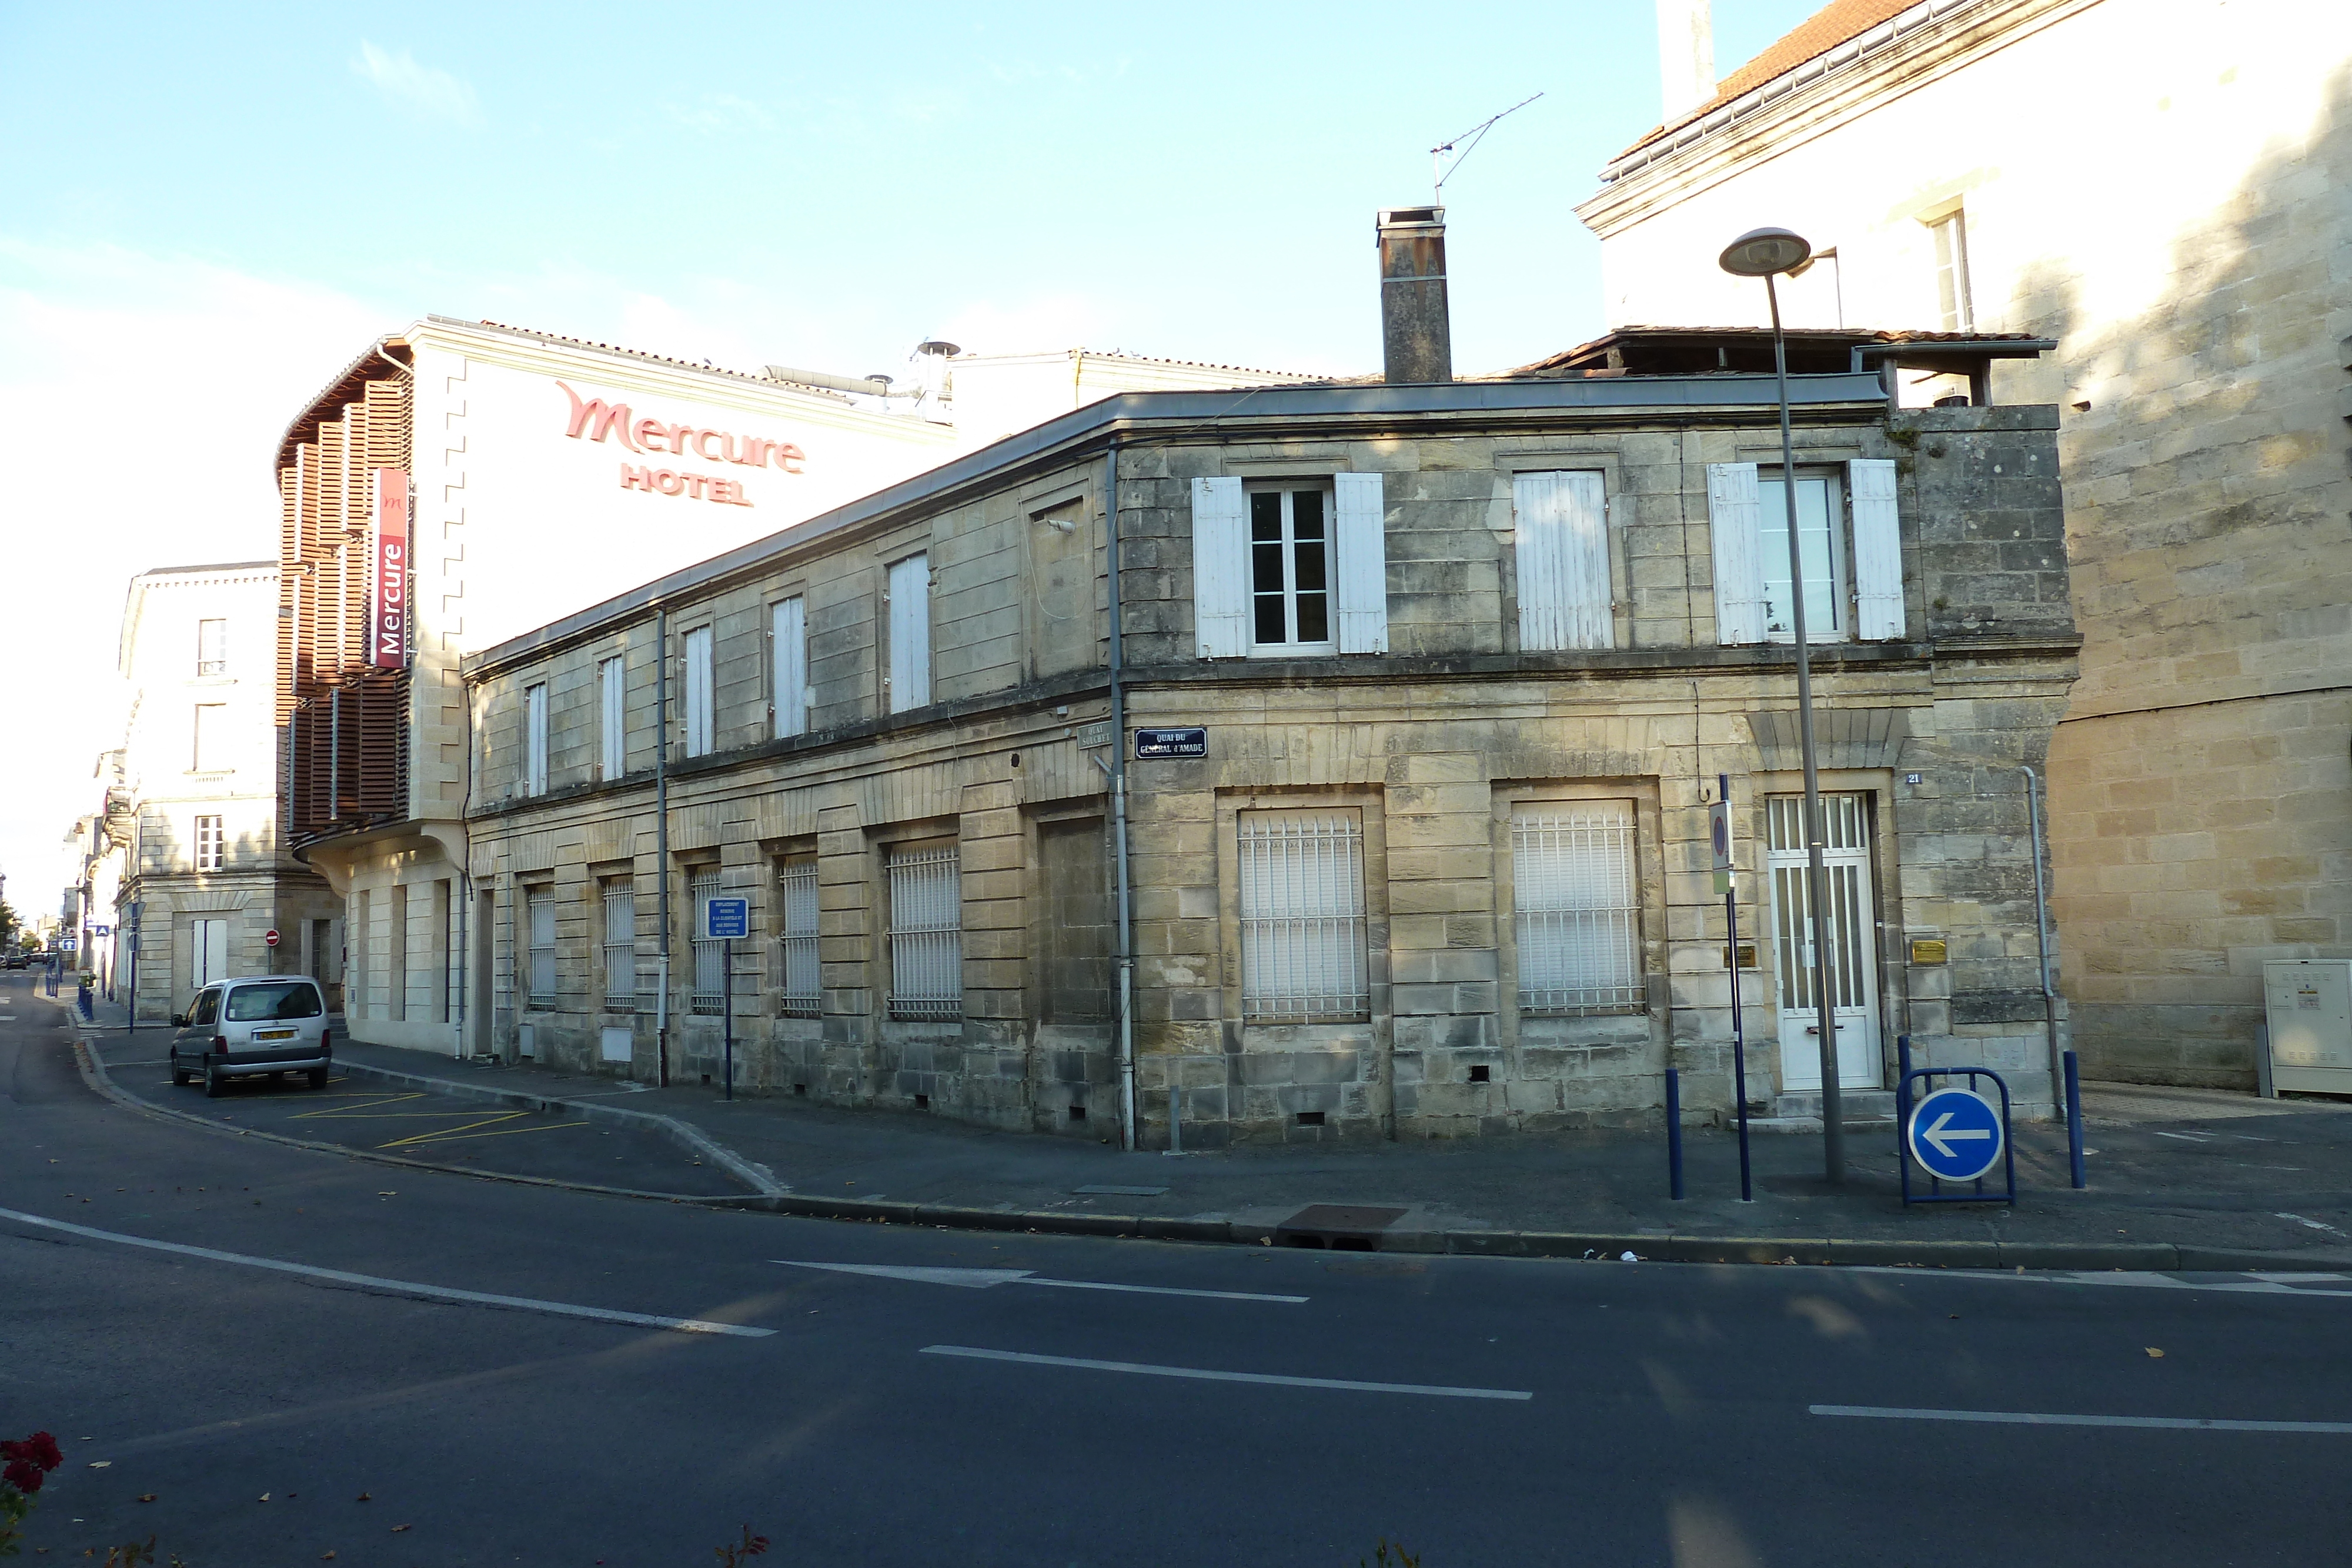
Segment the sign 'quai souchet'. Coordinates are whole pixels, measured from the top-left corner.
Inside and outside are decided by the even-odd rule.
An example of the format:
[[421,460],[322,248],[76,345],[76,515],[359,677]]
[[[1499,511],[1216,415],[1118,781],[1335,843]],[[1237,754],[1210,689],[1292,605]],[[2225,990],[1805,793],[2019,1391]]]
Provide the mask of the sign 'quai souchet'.
[[[791,443],[637,417],[630,404],[584,399],[561,381],[556,382],[571,402],[566,435],[603,443],[614,437],[625,449],[641,455],[668,455],[761,468],[772,465],[786,474],[802,475],[806,454]],[[619,468],[622,488],[747,507],[752,506],[740,479],[623,461]]]

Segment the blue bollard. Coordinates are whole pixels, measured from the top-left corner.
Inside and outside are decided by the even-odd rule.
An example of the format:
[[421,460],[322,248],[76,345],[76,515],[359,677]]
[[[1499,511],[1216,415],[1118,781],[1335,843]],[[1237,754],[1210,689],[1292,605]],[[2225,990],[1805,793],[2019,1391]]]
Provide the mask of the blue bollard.
[[2072,1186],[2078,1190],[2087,1188],[2079,1082],[2078,1058],[2073,1050],[2063,1052],[2065,1109],[2068,1134]]
[[1678,1069],[1667,1068],[1665,1074],[1666,1119],[1670,1175],[1670,1197],[1679,1202],[1685,1196],[1685,1188],[1680,1117],[1681,1103]]

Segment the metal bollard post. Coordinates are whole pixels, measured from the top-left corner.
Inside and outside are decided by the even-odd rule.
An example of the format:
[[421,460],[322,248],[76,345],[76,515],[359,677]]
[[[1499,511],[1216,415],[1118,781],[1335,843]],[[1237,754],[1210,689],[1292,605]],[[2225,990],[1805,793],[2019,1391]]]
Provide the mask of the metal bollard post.
[[1171,1062],[1170,1086],[1170,1145],[1165,1153],[1171,1157],[1182,1154],[1181,1137],[1181,1085],[1177,1080],[1175,1067]]
[[2064,1104],[2068,1134],[2072,1186],[2078,1190],[2087,1188],[2079,1082],[2078,1057],[2073,1050],[2063,1052]]
[[1682,1137],[1680,1120],[1681,1100],[1678,1069],[1668,1068],[1665,1072],[1666,1120],[1670,1173],[1670,1197],[1679,1202],[1685,1196]]

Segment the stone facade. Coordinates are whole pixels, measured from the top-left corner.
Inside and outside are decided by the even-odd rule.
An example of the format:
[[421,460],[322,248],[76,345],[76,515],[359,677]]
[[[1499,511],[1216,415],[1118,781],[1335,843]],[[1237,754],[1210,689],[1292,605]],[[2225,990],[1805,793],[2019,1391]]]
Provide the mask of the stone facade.
[[[1814,28],[1822,50],[1776,82],[1748,85],[1620,154],[1580,214],[1601,236],[1611,321],[1761,321],[1761,290],[1719,273],[1712,259],[1727,238],[1763,221],[1789,225],[1835,254],[1782,287],[1790,323],[2028,331],[2060,344],[2044,361],[1995,369],[2000,396],[2057,405],[2083,673],[2050,753],[2053,895],[2077,1042],[2092,1076],[2251,1088],[2266,958],[2352,956],[2352,553],[2343,543],[2352,503],[2352,17],[2344,6],[2230,5],[2218,0],[1979,0],[1940,10],[1849,8],[1860,42]],[[1905,378],[1906,402],[1951,395],[1951,382]],[[1957,237],[1963,261],[1959,319],[1954,317],[1948,250]]]
[[[635,1078],[719,1079],[725,1046],[715,959],[693,956],[695,884],[751,899],[754,938],[734,948],[731,1027],[738,1087],[1079,1136],[1117,1137],[1122,1109],[1115,958],[1105,450],[1114,451],[1127,726],[1205,727],[1206,756],[1128,764],[1137,1113],[1141,1143],[1164,1142],[1173,1086],[1191,1142],[1455,1134],[1654,1120],[1670,1064],[1702,1114],[1729,1107],[1732,974],[1708,857],[1706,801],[1727,773],[1737,810],[1751,1097],[1779,1091],[1782,953],[1762,858],[1766,804],[1800,788],[1790,651],[1718,636],[1710,484],[1720,466],[1779,459],[1768,379],[1704,377],[1289,389],[1252,401],[1136,393],[1095,405],[929,476],[490,650],[465,670],[478,735],[468,826],[487,1048]],[[1863,840],[1857,1028],[1872,1030],[1848,1087],[1885,1083],[1897,1032],[1923,1059],[2000,1067],[2028,1108],[2050,1103],[2020,763],[2040,765],[2075,668],[2051,409],[1938,409],[1891,419],[1868,376],[1798,378],[1800,473],[1882,463],[1895,475],[1903,635],[1817,648],[1824,789],[1850,798]],[[1378,477],[1381,653],[1201,655],[1201,481],[1334,486]],[[1531,995],[1517,822],[1531,810],[1622,822],[1623,995],[1567,1005]],[[1255,823],[1340,823],[1360,901],[1347,917],[1362,987],[1345,1005],[1273,1012],[1255,972],[1284,937],[1244,903]],[[1517,481],[1560,471],[1596,476],[1606,498],[1603,646],[1524,648]],[[943,936],[919,926],[952,867],[953,1009],[907,994]],[[777,626],[804,624],[805,733],[778,736],[780,662]],[[928,630],[929,702],[902,708],[898,694],[910,613]],[[891,600],[894,565],[922,553],[929,573],[920,612]],[[623,714],[619,772],[604,771],[606,701]],[[1911,964],[1913,936],[1940,938],[1948,961]],[[795,942],[819,981],[795,997]]]

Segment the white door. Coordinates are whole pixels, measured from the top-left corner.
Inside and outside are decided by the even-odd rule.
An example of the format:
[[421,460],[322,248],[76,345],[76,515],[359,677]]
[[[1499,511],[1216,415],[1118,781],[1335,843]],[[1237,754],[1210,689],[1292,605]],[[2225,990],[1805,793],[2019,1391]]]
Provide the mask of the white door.
[[[1838,1042],[1838,1072],[1842,1087],[1880,1088],[1882,1082],[1874,918],[1870,890],[1867,801],[1862,795],[1822,795],[1825,826],[1823,856],[1829,917],[1828,981]],[[1773,959],[1779,979],[1781,1085],[1785,1091],[1820,1089],[1819,1025],[1802,796],[1767,798],[1768,853]]]
[[191,922],[191,973],[190,988],[192,992],[227,977],[228,921],[222,919],[198,919]]

